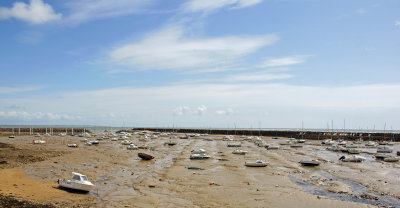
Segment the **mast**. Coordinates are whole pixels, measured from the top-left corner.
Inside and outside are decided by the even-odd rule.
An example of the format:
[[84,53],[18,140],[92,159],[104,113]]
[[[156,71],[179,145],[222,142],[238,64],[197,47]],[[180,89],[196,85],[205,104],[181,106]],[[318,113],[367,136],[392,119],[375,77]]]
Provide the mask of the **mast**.
[[330,122],[332,122],[331,129],[331,139],[333,139],[333,120]]

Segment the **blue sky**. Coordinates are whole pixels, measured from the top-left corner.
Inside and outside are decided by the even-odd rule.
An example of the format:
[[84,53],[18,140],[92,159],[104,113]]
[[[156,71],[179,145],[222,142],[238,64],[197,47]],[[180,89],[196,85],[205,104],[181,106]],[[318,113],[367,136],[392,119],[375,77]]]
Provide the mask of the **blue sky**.
[[184,1],[138,0],[73,0],[69,1],[49,0],[12,1],[6,0],[0,2],[0,124],[58,124],[132,126],[233,127],[250,128],[300,128],[303,120],[305,128],[324,128],[334,120],[334,128],[343,128],[343,120],[346,120],[346,128],[381,129],[387,122],[387,128],[400,129],[400,69],[400,3],[396,0],[356,0],[352,1],[292,0],[191,0]]

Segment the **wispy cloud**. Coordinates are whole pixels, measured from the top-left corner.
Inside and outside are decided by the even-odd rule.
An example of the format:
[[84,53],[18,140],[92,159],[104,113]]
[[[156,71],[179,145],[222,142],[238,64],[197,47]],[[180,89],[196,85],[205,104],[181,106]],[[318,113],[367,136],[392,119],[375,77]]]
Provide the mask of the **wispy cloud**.
[[363,8],[360,8],[355,11],[357,14],[363,14],[367,12],[367,10]]
[[11,119],[30,120],[75,120],[79,118],[79,117],[74,116],[66,114],[59,114],[48,112],[32,112],[34,113],[23,111],[10,111],[6,112],[0,111],[0,118],[7,119]]
[[76,0],[72,1],[69,1],[66,5],[71,11],[70,15],[64,20],[69,23],[76,24],[92,20],[99,19],[109,18],[128,15],[137,14],[141,14],[145,12],[156,0],[112,0],[114,1],[106,0]]
[[228,6],[232,9],[237,9],[252,6],[258,4],[262,2],[262,0],[217,0],[219,1],[213,0],[191,0],[183,5],[183,10],[186,12],[210,12],[224,7],[228,7]]
[[131,44],[124,45],[115,49],[110,52],[109,57],[110,63],[115,64],[128,66],[135,70],[155,69],[190,70],[202,68],[208,68],[223,67],[227,65],[233,65],[239,59],[277,41],[278,37],[274,35],[244,36],[229,36],[213,38],[190,38],[185,36],[187,32],[182,25],[166,26],[164,29],[148,36],[140,42]]
[[176,116],[186,116],[197,115],[201,116],[205,114],[207,111],[207,107],[205,105],[201,105],[194,109],[190,108],[192,107],[184,106],[180,106],[174,109],[173,111],[173,115]]
[[60,20],[63,15],[59,13],[55,13],[51,5],[45,3],[41,0],[30,0],[29,4],[22,2],[15,2],[11,8],[0,7],[0,20],[5,19],[15,18],[33,24],[41,24],[46,23],[51,21]]
[[42,86],[34,86],[18,87],[0,86],[0,94],[10,94],[14,93],[30,91],[34,91],[39,90],[45,88]]
[[400,28],[400,21],[396,21],[395,24],[395,26],[399,26]]
[[273,67],[277,67],[288,66],[303,63],[307,61],[307,59],[311,57],[313,55],[295,55],[291,56],[276,58],[269,57],[265,58],[264,59],[257,67],[262,68]]

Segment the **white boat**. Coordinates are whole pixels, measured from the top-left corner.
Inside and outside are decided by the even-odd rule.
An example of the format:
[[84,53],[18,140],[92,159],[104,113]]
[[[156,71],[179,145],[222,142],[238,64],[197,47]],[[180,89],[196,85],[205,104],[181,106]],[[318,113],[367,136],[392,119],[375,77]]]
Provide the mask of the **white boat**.
[[172,146],[177,144],[177,142],[175,141],[170,139],[168,142],[165,142],[165,146],[166,145]]
[[16,136],[13,135],[9,136],[9,138],[16,138],[14,137]]
[[36,136],[34,137],[40,137],[41,136],[40,133],[38,133],[34,135]]
[[268,150],[279,149],[279,146],[277,145],[269,145],[267,148]]
[[384,147],[378,147],[377,152],[378,153],[392,153],[393,149],[390,148],[386,146],[382,146]]
[[112,136],[111,141],[118,141],[118,138],[114,137],[113,138]]
[[127,148],[127,150],[138,150],[139,149],[138,146],[137,146],[134,144],[130,144]]
[[258,160],[255,162],[245,162],[245,166],[250,167],[266,167],[268,164],[268,162],[264,162],[263,160]]
[[244,155],[248,152],[240,149],[237,149],[232,151],[233,154]]
[[125,140],[120,144],[125,145],[130,145],[132,142],[128,140]]
[[391,157],[384,158],[383,160],[386,162],[397,162],[400,160],[398,159],[400,158],[396,157],[391,156]]
[[87,142],[89,140],[86,138],[84,138],[79,141],[83,142]]
[[43,140],[35,140],[34,139],[33,144],[44,144],[47,142]]
[[191,154],[195,154],[206,153],[207,151],[203,149],[199,149],[197,150],[193,150],[192,149]]
[[361,162],[365,160],[365,158],[360,156],[342,156],[339,160],[343,161],[344,162]]
[[377,144],[376,143],[372,141],[368,141],[365,145],[366,146],[376,146]]
[[210,155],[208,155],[205,153],[194,153],[190,154],[190,159],[206,159],[210,158]]
[[67,144],[68,148],[69,147],[77,148],[79,146],[76,144]]
[[73,172],[72,173],[73,177],[69,180],[64,180],[66,179],[60,180],[59,178],[58,182],[59,186],[65,188],[83,191],[88,192],[95,186],[88,180],[86,176],[79,173]]
[[347,150],[349,154],[359,154],[360,152],[360,150],[352,148],[350,148]]
[[227,147],[241,147],[241,142],[228,142],[227,145]]

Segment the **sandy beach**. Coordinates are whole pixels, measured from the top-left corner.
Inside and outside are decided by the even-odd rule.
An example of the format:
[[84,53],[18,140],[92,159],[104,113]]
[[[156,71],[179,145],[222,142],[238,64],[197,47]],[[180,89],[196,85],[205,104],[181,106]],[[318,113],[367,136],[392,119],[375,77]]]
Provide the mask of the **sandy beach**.
[[[232,138],[242,142],[242,149],[249,152],[245,155],[236,155],[231,152],[237,148],[227,146],[227,141],[223,141],[223,135],[200,136],[188,139],[176,139],[177,144],[173,146],[165,145],[170,137],[161,137],[144,140],[142,136],[136,135],[128,139],[137,145],[147,145],[150,149],[127,150],[127,145],[122,145],[121,141],[99,140],[100,144],[88,146],[81,142],[82,137],[73,136],[55,136],[43,137],[23,136],[12,138],[0,137],[0,194],[6,197],[10,196],[14,199],[25,200],[39,204],[60,207],[353,207],[400,206],[399,162],[391,163],[376,160],[373,156],[374,149],[363,147],[361,155],[367,159],[361,163],[345,163],[338,160],[339,156],[348,154],[327,151],[320,141],[307,140],[302,148],[292,148],[287,145],[282,145],[276,150],[268,150],[238,136]],[[95,188],[87,194],[71,192],[58,188],[57,179],[70,178],[73,171],[85,174],[95,184]],[[212,158],[204,160],[189,160],[190,150],[204,148]],[[257,168],[244,166],[246,161],[254,161],[260,158],[270,164],[266,167]],[[298,162],[304,159],[317,159],[321,161],[321,165],[317,167],[303,167]],[[151,154],[156,158],[149,161],[140,160],[137,155],[140,152]],[[270,137],[261,137],[269,144],[278,144],[288,138],[274,139]],[[32,144],[35,139],[45,140],[46,144]],[[66,147],[72,143],[78,144],[78,148]],[[189,165],[201,168],[199,169],[188,169]],[[399,150],[399,144],[395,144],[392,148]]]

